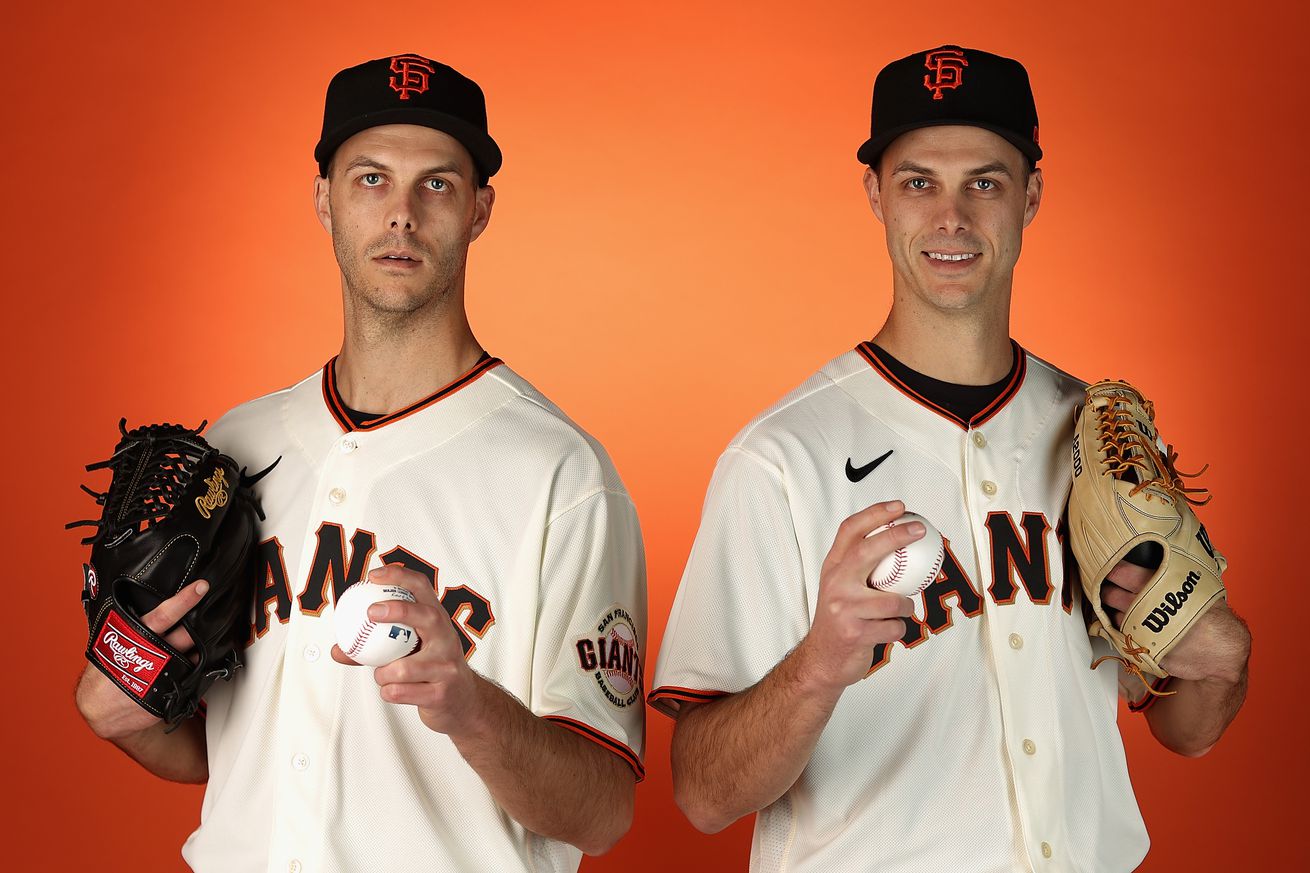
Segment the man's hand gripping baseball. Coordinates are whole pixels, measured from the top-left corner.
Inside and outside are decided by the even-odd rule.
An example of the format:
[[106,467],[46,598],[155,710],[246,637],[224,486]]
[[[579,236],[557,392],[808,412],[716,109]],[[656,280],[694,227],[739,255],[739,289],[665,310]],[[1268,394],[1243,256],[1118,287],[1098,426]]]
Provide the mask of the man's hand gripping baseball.
[[925,535],[922,524],[898,525],[871,537],[868,533],[902,515],[906,507],[898,500],[868,507],[843,521],[822,566],[816,608],[811,628],[803,641],[755,686],[709,703],[681,705],[672,748],[676,802],[700,830],[713,833],[777,800],[799,778],[844,689],[868,675],[874,646],[902,638],[914,605],[908,597],[869,588],[867,578],[885,556]]
[[[432,730],[452,736],[480,729],[484,714],[480,709],[479,684],[486,682],[469,667],[451,617],[441,605],[432,584],[421,574],[398,565],[389,565],[369,572],[368,581],[376,584],[402,586],[416,598],[414,603],[397,600],[376,603],[369,606],[368,615],[373,621],[403,623],[415,629],[420,642],[416,650],[407,656],[374,670],[374,678],[380,688],[381,699],[389,703],[414,705],[423,723]],[[359,666],[334,645],[331,657],[343,664]]]
[[[473,670],[467,663],[455,628],[427,577],[394,564],[369,572],[368,582],[401,586],[414,595],[416,602],[386,601],[370,605],[368,615],[372,620],[407,624],[415,630],[421,642],[413,653],[373,671],[381,698],[389,704],[414,705],[424,726],[448,736],[505,811],[529,831],[571,843],[590,855],[606,852],[630,827],[634,805],[635,774],[620,758],[582,737],[532,714],[520,701]],[[334,645],[331,656],[341,664],[356,665]]]
[[801,657],[807,680],[837,692],[864,678],[870,669],[873,646],[898,640],[905,634],[904,618],[913,614],[913,603],[908,597],[871,588],[866,581],[879,562],[896,549],[922,538],[925,532],[922,523],[899,525],[870,538],[868,532],[899,517],[905,510],[900,500],[872,506],[844,520],[822,565],[817,606],[810,631],[792,655]]

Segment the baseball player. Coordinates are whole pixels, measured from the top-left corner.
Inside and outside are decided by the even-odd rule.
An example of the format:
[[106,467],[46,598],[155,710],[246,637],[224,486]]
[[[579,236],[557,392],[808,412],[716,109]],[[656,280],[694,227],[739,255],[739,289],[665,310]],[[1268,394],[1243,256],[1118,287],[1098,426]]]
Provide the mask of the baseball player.
[[[344,69],[328,85],[314,202],[340,266],[345,335],[339,355],[298,384],[235,408],[211,429],[211,442],[254,470],[282,460],[258,488],[265,514],[245,668],[207,695],[207,714],[170,733],[90,668],[78,688],[78,705],[92,728],[163,778],[207,783],[199,825],[182,850],[196,871],[341,871],[409,867],[469,871],[574,871],[583,852],[603,853],[627,830],[642,769],[644,714],[641,659],[646,627],[644,553],[633,505],[603,448],[473,337],[463,304],[467,248],[488,227],[501,152],[488,134],[482,89],[450,67],[418,55],[399,55]],[[373,605],[372,618],[412,625],[422,642],[414,654],[375,670],[360,668],[333,646],[332,605],[347,587],[363,579],[409,589],[417,601]],[[154,610],[151,627],[166,630],[206,593],[200,580]]]
[[[1149,842],[1131,789],[1116,720],[1118,694],[1126,693],[1164,745],[1186,755],[1201,755],[1218,739],[1243,702],[1249,636],[1227,606],[1213,608],[1171,655],[1175,695],[1159,699],[1110,667],[1088,669],[1094,656],[1060,522],[1069,490],[1073,411],[1083,399],[1082,384],[1022,348],[1008,335],[1011,286],[1023,231],[1037,214],[1043,191],[1036,111],[1026,72],[1020,63],[980,51],[947,46],[898,60],[881,71],[874,88],[871,137],[859,151],[869,203],[884,227],[894,276],[892,310],[875,338],[836,358],[739,432],[717,464],[656,668],[652,705],[677,718],[672,753],[676,800],[696,827],[711,833],[758,811],[750,859],[752,871],[1128,871],[1144,857]],[[923,525],[907,524],[867,536],[908,508],[934,522],[948,543],[941,573],[914,600],[870,588],[865,581],[882,558],[923,535]],[[1105,598],[1122,611],[1151,573],[1124,563],[1114,568]]]

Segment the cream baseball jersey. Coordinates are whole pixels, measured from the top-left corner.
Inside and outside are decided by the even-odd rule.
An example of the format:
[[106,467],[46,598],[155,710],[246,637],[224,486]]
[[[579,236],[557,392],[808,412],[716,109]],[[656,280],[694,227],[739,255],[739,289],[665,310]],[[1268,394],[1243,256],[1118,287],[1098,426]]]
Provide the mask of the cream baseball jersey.
[[722,454],[712,479],[697,535],[661,647],[650,702],[670,714],[685,701],[705,702],[753,686],[806,636],[815,610],[822,564],[842,519],[876,502],[898,499],[933,522],[946,539],[947,556],[936,580],[918,596],[903,640],[873,649],[869,675],[845,690],[804,771],[787,793],[757,815],[751,853],[751,871],[876,871],[880,873],[1132,870],[1145,854],[1148,841],[1130,784],[1117,723],[1118,676],[1113,669],[1091,670],[1092,653],[1060,524],[1069,489],[1073,411],[1082,398],[1081,384],[1018,348],[1010,380],[996,401],[968,422],[954,417],[899,381],[866,344],[838,358],[747,426]]
[[280,464],[257,486],[267,518],[262,528],[256,597],[243,670],[207,697],[208,784],[198,828],[184,845],[183,856],[197,871],[324,873],[407,868],[471,871],[574,871],[582,854],[574,847],[527,832],[502,810],[447,737],[425,728],[413,706],[383,703],[370,668],[341,666],[331,659],[333,600],[374,567],[397,562],[428,575],[456,627],[471,667],[518,698],[528,709],[622,757],[641,778],[644,730],[642,668],[646,615],[644,555],[635,509],[604,449],[498,359],[489,358],[434,395],[399,412],[353,427],[335,387],[333,361],[319,375],[234,409],[212,428],[211,442],[254,470],[281,456]]

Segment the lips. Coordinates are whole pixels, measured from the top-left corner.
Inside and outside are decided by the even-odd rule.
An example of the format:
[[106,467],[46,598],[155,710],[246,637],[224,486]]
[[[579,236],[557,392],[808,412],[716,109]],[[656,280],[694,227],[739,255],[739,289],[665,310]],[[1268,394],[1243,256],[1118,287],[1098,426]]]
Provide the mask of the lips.
[[389,251],[374,257],[375,260],[400,263],[421,263],[423,260],[411,252],[407,251]]

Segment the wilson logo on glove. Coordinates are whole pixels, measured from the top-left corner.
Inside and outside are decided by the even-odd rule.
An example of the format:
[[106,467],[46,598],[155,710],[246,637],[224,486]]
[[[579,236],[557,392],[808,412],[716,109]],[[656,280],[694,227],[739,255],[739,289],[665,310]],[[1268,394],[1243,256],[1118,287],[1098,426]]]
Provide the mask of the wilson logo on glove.
[[1169,624],[1170,620],[1188,600],[1201,578],[1200,574],[1190,570],[1182,586],[1178,591],[1168,593],[1162,602],[1147,615],[1142,618],[1142,624],[1154,633],[1159,633]]

